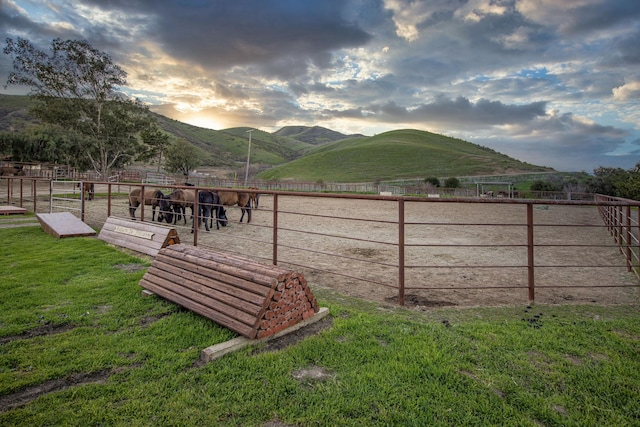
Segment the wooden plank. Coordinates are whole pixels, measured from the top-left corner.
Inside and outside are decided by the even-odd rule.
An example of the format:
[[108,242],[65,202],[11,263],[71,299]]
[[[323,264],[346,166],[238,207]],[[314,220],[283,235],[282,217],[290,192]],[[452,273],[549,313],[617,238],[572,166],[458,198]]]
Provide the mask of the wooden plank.
[[247,275],[236,275],[237,270],[231,269],[226,269],[222,265],[219,269],[211,268],[211,266],[204,266],[201,264],[191,263],[187,260],[166,256],[167,252],[159,252],[158,256],[163,264],[170,265],[183,269],[188,269],[196,271],[198,273],[211,279],[226,283],[231,284],[243,290],[265,297],[268,295],[277,282],[275,279],[260,277],[251,274]]
[[210,250],[205,253],[199,251],[193,246],[182,245],[171,248],[186,255],[191,255],[199,258],[204,259],[223,265],[232,266],[245,270],[254,272],[263,275],[275,277],[282,281],[285,276],[293,271],[274,265],[267,265],[259,263],[255,261],[240,257]]
[[201,351],[201,360],[206,363],[219,358],[225,355],[250,345],[262,343],[270,340],[275,339],[298,330],[309,325],[321,320],[329,314],[329,309],[324,307],[312,316],[271,336],[260,339],[251,339],[244,337],[237,337],[228,341],[211,346],[206,348]]
[[70,212],[57,212],[59,213],[37,214],[36,216],[42,227],[45,232],[58,238],[71,237],[76,237],[93,236],[97,234],[93,229]]
[[177,232],[174,228],[153,223],[138,221],[134,221],[113,217],[109,217],[102,228],[98,238],[108,243],[134,250],[152,256],[156,256],[160,249],[180,242]]
[[269,287],[273,286],[273,277],[270,277],[261,272],[259,268],[255,267],[253,263],[248,263],[244,266],[236,265],[229,265],[219,260],[212,259],[209,252],[199,251],[194,247],[180,244],[172,246],[166,249],[171,251],[171,253],[165,252],[169,257],[183,260],[211,270],[223,272],[232,275]]
[[145,284],[145,288],[161,296],[165,293],[167,299],[182,306],[189,304],[190,308],[189,309],[214,321],[219,324],[245,336],[249,336],[252,332],[252,328],[226,316],[209,308],[195,302],[191,302],[185,298],[178,295],[173,295],[165,292],[163,288],[152,283],[149,282]]
[[191,289],[196,290],[204,295],[203,298],[220,300],[238,309],[242,310],[255,316],[262,306],[263,302],[265,298],[255,299],[246,299],[246,294],[235,292],[225,292],[225,288],[219,284],[201,277],[199,278],[195,275],[175,276],[165,271],[150,267],[147,271],[148,275],[162,278]]
[[229,276],[229,282],[220,281],[216,278],[213,278],[196,271],[191,271],[179,268],[166,263],[153,263],[147,271],[151,271],[152,274],[162,277],[168,277],[172,276],[184,283],[187,282],[195,282],[207,287],[213,291],[218,291],[250,304],[257,305],[261,305],[265,298],[268,297],[269,293],[259,294],[247,291],[236,284],[241,283],[249,285],[251,283],[238,279],[233,281],[233,277]]
[[11,206],[0,206],[0,215],[22,214],[26,214],[27,210],[27,209],[19,207]]
[[[239,321],[244,324],[251,326],[255,323],[256,316],[241,310],[237,309],[232,306],[221,301],[216,300],[213,293],[209,294],[204,294],[197,289],[197,285],[189,284],[179,284],[170,280],[157,276],[149,275],[145,275],[144,280],[147,282],[162,288],[165,295],[158,294],[162,296],[172,296],[179,295],[190,301],[215,310],[228,317]],[[190,309],[190,304],[185,307]]]

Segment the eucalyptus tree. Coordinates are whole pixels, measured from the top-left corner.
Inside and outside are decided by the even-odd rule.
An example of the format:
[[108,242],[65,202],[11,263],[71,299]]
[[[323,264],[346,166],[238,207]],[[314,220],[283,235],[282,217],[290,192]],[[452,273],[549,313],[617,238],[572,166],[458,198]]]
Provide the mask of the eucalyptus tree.
[[29,40],[22,38],[15,40],[7,38],[3,52],[13,58],[13,71],[9,74],[5,87],[13,84],[31,88],[30,96],[36,101],[32,110],[33,115],[46,123],[56,124],[70,132],[76,133],[82,142],[81,154],[98,174],[105,178],[111,169],[121,167],[134,160],[145,149],[137,136],[138,132],[149,124],[150,118],[147,110],[139,101],[127,99],[119,90],[126,82],[126,72],[112,61],[109,55],[94,48],[86,41],[54,39],[49,54],[38,49]]
[[178,139],[177,141],[168,147],[167,151],[165,168],[169,171],[183,174],[186,180],[188,179],[190,171],[195,170],[196,167],[203,163],[201,159],[206,155],[199,149],[183,139]]
[[146,161],[157,158],[157,170],[160,171],[163,159],[163,156],[170,144],[169,139],[169,135],[161,130],[153,123],[140,132],[140,136],[147,149],[145,152],[140,155],[138,159]]

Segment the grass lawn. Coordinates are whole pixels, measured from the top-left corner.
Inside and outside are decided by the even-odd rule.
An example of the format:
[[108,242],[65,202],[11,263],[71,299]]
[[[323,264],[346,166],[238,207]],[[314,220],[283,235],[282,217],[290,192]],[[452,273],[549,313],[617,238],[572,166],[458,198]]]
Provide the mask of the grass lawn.
[[458,309],[451,308],[420,312],[355,300],[310,283],[321,305],[331,309],[325,330],[277,350],[266,344],[246,348],[206,364],[198,363],[201,349],[234,337],[234,333],[202,317],[156,297],[143,297],[138,283],[150,261],[123,253],[94,238],[54,239],[38,227],[0,228],[0,426],[78,425],[125,426],[464,426],[619,426],[640,425],[640,313],[637,306],[549,306]]

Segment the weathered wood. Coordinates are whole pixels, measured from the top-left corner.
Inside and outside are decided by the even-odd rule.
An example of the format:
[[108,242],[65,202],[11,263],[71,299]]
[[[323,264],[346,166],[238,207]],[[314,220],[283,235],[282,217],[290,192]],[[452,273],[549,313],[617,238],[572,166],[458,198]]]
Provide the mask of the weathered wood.
[[139,221],[134,221],[113,217],[109,217],[102,228],[98,238],[108,243],[134,250],[152,256],[156,256],[159,250],[170,245],[179,244],[180,240],[176,230],[174,228],[152,223]]
[[24,208],[13,206],[0,206],[0,213],[1,215],[20,214],[26,214],[27,210]]
[[320,309],[302,274],[294,271],[275,266],[263,265],[251,260],[197,247],[175,244],[161,249],[140,283],[142,287],[207,317],[224,326],[248,338],[267,337],[310,317]]
[[199,282],[209,287],[210,279],[216,280],[216,288],[224,292],[250,303],[260,305],[269,294],[273,292],[270,288],[260,286],[246,280],[222,273],[218,273],[214,271],[204,271],[196,269],[192,272],[187,268],[178,268],[164,257],[160,259],[163,263],[158,263],[149,268],[153,274],[167,276],[165,275],[170,274],[183,277],[184,279]]
[[195,273],[185,271],[171,268],[161,269],[151,266],[147,272],[149,277],[155,277],[164,278],[174,276],[178,276],[182,278],[181,285],[187,288],[191,288],[201,293],[207,293],[212,300],[217,300],[236,308],[256,316],[260,310],[265,299],[259,295],[236,289],[227,284],[221,283],[213,283],[204,276],[200,276]]
[[213,278],[223,280],[227,276],[232,276],[249,282],[253,285],[248,289],[256,293],[266,294],[273,285],[273,282],[278,280],[267,276],[262,275],[252,270],[244,270],[237,267],[211,261],[193,254],[185,256],[181,253],[177,252],[172,252],[171,258],[164,258],[164,261],[179,266],[184,266],[191,265],[200,269],[203,274],[208,274]]
[[60,212],[56,213],[38,214],[36,216],[42,227],[45,232],[58,238],[71,237],[76,237],[93,236],[97,234],[93,229],[70,212]]

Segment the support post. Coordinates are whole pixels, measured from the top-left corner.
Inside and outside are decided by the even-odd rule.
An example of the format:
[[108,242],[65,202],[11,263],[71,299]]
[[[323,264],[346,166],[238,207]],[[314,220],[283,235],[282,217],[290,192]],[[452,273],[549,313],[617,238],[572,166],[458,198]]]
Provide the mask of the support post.
[[278,194],[273,194],[273,233],[272,242],[273,240],[272,247],[272,261],[273,265],[277,265],[278,261]]
[[404,218],[404,199],[401,197],[398,201],[398,304],[401,306],[405,306],[405,257],[404,253],[405,245],[404,225],[405,227]]
[[535,291],[534,268],[534,240],[533,217],[533,203],[527,203],[527,237],[528,259],[528,297],[529,303],[533,303],[535,298]]

